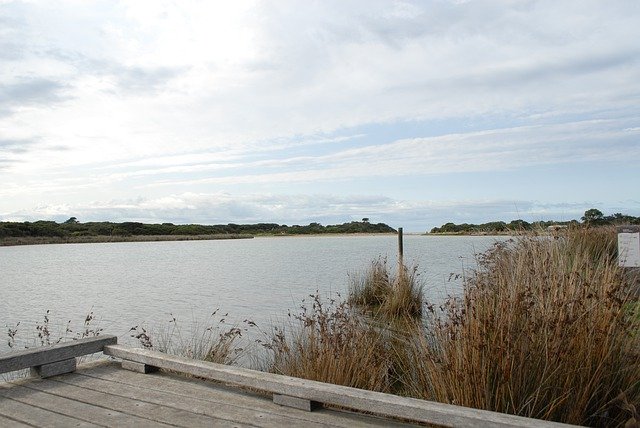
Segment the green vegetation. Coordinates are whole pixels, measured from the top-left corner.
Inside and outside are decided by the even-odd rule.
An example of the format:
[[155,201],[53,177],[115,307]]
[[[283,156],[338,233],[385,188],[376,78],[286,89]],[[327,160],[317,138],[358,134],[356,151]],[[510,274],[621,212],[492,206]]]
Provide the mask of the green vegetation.
[[[538,221],[530,223],[520,219],[506,223],[502,221],[497,221],[480,224],[467,224],[469,223],[456,224],[449,222],[439,227],[433,227],[429,233],[436,234],[509,234],[526,231],[532,231],[544,229],[560,226],[565,227],[572,227],[579,224],[578,220],[562,221]],[[585,225],[596,226],[628,224],[640,224],[640,217],[635,217],[619,213],[606,216],[600,211],[596,209],[590,209],[586,211],[581,219]]]
[[357,233],[395,233],[394,229],[384,223],[372,224],[367,219],[336,225],[324,226],[318,223],[312,223],[306,226],[295,225],[291,226],[268,223],[249,224],[205,225],[192,224],[184,225],[176,225],[171,223],[149,224],[134,222],[113,223],[109,222],[93,222],[81,223],[74,216],[62,223],[51,221],[21,222],[0,222],[0,245],[27,243],[99,242],[142,240],[134,237],[148,237],[143,240],[163,240],[159,237],[179,237],[197,239],[217,239],[247,237],[255,235],[291,235],[336,233],[334,234]]

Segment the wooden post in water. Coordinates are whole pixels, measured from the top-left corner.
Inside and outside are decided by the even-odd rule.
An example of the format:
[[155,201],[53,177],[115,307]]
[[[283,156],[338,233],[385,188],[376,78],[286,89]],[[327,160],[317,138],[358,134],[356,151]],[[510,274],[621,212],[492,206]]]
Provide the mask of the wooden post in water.
[[398,260],[399,272],[402,272],[403,268],[403,228],[399,226],[398,231]]

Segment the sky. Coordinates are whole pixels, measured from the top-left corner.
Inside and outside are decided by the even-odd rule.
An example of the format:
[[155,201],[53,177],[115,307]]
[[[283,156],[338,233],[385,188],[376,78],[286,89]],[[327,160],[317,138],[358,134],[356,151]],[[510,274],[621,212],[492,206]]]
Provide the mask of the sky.
[[438,0],[410,1],[210,1],[114,0],[0,1],[0,221],[66,220],[73,215],[81,221],[127,221],[217,224],[271,222],[283,224],[334,224],[366,218],[419,233],[448,222],[526,221],[579,219],[587,209],[640,216],[640,4],[637,0],[489,1]]

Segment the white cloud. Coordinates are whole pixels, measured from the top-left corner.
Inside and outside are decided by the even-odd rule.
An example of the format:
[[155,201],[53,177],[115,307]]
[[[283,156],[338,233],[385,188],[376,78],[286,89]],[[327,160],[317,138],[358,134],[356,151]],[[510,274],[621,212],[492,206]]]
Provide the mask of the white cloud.
[[[212,192],[239,186],[308,182],[336,182],[370,178],[495,171],[566,163],[599,162],[623,163],[638,154],[637,137],[640,87],[639,8],[636,1],[532,1],[515,3],[495,0],[476,2],[445,1],[279,2],[250,1],[228,3],[152,1],[9,2],[0,11],[0,141],[24,141],[24,146],[0,146],[1,211],[14,212],[36,205],[87,204],[99,190],[106,200],[160,200],[185,191]],[[447,129],[410,131],[414,123],[437,124],[454,121]],[[366,126],[385,126],[390,132],[384,137],[367,134]]]
[[[511,170],[531,166],[567,163],[619,161],[640,156],[640,146],[636,145],[637,135],[628,135],[628,129],[622,129],[626,121],[614,120],[598,120],[543,126],[528,126],[425,138],[415,138],[335,152],[320,156],[310,156],[220,164],[200,164],[181,167],[179,171],[184,173],[206,171],[213,175],[207,178],[170,180],[157,179],[149,186],[192,185],[207,183],[227,184],[304,181],[332,181],[357,177],[442,174],[446,173]],[[216,175],[216,170],[226,169],[259,170],[260,167],[270,167],[276,171],[246,174]],[[165,169],[138,171],[132,174],[160,174],[177,170]]]
[[[3,75],[16,74],[15,66],[23,68],[22,74],[40,75],[58,83],[74,87],[65,94],[72,99],[47,108],[19,112],[22,122],[6,124],[17,128],[26,122],[37,123],[45,138],[77,145],[81,154],[73,157],[76,162],[168,152],[181,148],[232,147],[259,139],[265,142],[277,137],[308,134],[381,121],[450,117],[527,110],[565,110],[578,112],[615,105],[626,94],[639,92],[637,65],[640,53],[633,41],[637,31],[632,15],[615,8],[580,2],[581,19],[574,19],[576,4],[536,2],[507,8],[501,1],[457,5],[444,2],[397,3],[391,10],[386,2],[367,2],[367,8],[337,3],[308,3],[305,8],[285,3],[243,3],[228,5],[188,2],[177,5],[167,2],[124,2],[116,6],[99,3],[78,6],[75,2],[52,9],[41,4],[22,7],[37,17],[14,35],[28,38],[23,52],[30,60],[7,62]],[[155,89],[147,95],[137,90],[146,85]],[[87,136],[101,137],[87,148]],[[51,36],[42,40],[36,35],[43,32]],[[69,24],[87,20],[79,26]]]

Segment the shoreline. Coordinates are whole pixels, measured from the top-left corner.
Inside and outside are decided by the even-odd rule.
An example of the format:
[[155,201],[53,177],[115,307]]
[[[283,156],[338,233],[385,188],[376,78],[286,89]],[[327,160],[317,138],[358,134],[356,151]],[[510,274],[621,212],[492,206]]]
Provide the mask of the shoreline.
[[324,233],[302,234],[304,233],[296,234],[257,234],[253,236],[256,238],[278,238],[285,237],[289,238],[306,237],[321,237],[325,236],[330,237],[340,237],[363,236],[392,236],[396,237],[398,233],[380,232],[370,232],[372,233],[364,232],[357,232],[353,233]]
[[[11,237],[0,239],[0,247],[35,245],[66,244],[103,243],[144,242],[167,242],[213,240],[222,240],[268,238],[341,237],[354,237],[383,236],[396,237],[398,233],[387,233],[383,232],[377,233],[358,232],[354,233],[325,233],[303,234],[227,234],[205,235],[143,235],[121,236],[108,236],[104,235],[92,236],[58,237]],[[444,236],[451,237],[466,237],[473,236],[496,237],[513,236],[513,233],[429,233],[412,232],[414,233],[404,233],[404,236],[413,236],[436,237]]]
[[493,232],[457,232],[427,233],[419,234],[422,236],[515,236],[522,233],[517,231],[500,232],[497,231]]
[[249,239],[260,238],[288,238],[311,237],[343,237],[366,236],[391,236],[395,237],[396,233],[328,233],[306,234],[230,234],[204,235],[147,235],[113,236],[100,235],[94,236],[56,237],[12,237],[0,239],[0,247],[32,245],[69,244],[102,243],[141,242],[161,242],[184,241],[215,240]]
[[159,242],[182,241],[211,240],[242,239],[253,239],[255,235],[243,234],[219,234],[217,235],[143,235],[121,236],[108,236],[104,235],[92,236],[58,237],[15,237],[5,238],[0,240],[0,247],[7,246],[38,245],[59,244],[107,243],[134,242]]

